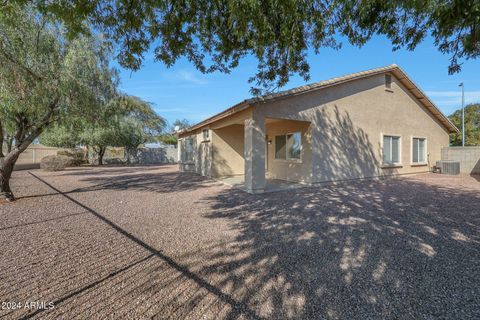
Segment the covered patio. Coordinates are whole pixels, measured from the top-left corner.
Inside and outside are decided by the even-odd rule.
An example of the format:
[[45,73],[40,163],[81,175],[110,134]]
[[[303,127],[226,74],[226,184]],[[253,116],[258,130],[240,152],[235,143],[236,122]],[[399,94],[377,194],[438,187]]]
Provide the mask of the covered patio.
[[255,110],[250,113],[244,113],[228,121],[221,122],[211,128],[212,134],[211,149],[212,159],[211,176],[224,183],[241,189],[250,193],[258,193],[292,189],[308,185],[311,174],[310,122],[290,119],[271,118],[260,115]]

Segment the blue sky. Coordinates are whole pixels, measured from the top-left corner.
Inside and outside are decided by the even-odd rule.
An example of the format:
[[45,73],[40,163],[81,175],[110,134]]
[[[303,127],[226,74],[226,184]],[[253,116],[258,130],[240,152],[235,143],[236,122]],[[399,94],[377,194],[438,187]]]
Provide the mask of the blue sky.
[[[376,37],[360,49],[344,42],[341,50],[323,49],[317,56],[312,52],[308,58],[311,68],[311,78],[308,83],[315,82],[355,72],[396,63],[406,71],[409,75],[447,116],[460,107],[461,99],[461,92],[458,84],[464,81],[466,102],[480,102],[480,60],[465,61],[461,73],[453,75],[448,75],[449,56],[441,54],[434,46],[432,39],[428,38],[412,52],[403,49],[392,53],[390,42],[383,37]],[[256,73],[257,61],[252,57],[246,57],[235,70],[228,74],[215,73],[206,75],[199,72],[186,60],[179,60],[172,68],[166,68],[162,63],[153,61],[153,55],[149,53],[141,70],[134,72],[121,69],[121,90],[153,103],[156,111],[171,123],[177,119],[185,118],[194,123],[217,113],[250,96],[249,90],[251,86],[248,82],[249,77]],[[282,90],[306,84],[301,77],[294,77]]]

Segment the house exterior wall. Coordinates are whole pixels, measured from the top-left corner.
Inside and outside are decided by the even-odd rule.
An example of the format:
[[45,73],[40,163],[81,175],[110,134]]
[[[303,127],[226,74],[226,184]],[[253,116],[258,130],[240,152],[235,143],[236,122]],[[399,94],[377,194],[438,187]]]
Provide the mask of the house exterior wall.
[[[448,132],[409,92],[393,75],[391,90],[386,89],[384,83],[385,79],[384,74],[370,77],[337,85],[324,89],[261,104],[256,107],[264,118],[276,118],[306,121],[310,122],[309,132],[304,132],[302,162],[287,161],[281,165],[272,165],[268,171],[272,176],[313,183],[320,182],[399,174],[426,172],[441,158],[441,149],[449,144]],[[401,137],[401,165],[394,167],[382,167],[382,135],[397,135]],[[412,137],[423,137],[427,139],[428,164],[419,166],[411,163]],[[284,131],[291,131],[286,122]],[[268,148],[274,150],[274,146]]]
[[[289,120],[281,120],[266,124],[267,140],[271,142],[267,146],[267,171],[266,173],[268,178],[308,183],[307,177],[311,176],[312,165],[308,165],[312,163],[311,135],[309,128],[309,123]],[[301,131],[302,138],[301,159],[297,160],[275,159],[275,136],[287,134]]]
[[[234,114],[228,117],[194,131],[179,135],[179,165],[181,171],[192,172],[211,177],[219,177],[244,174],[244,120],[251,118],[252,111],[249,109]],[[181,155],[183,151],[182,141],[187,138],[193,138],[195,142],[194,151],[194,161],[186,162]],[[208,141],[203,140],[203,130],[208,128],[210,137]]]
[[[179,163],[180,171],[197,173],[206,176],[211,176],[211,153],[212,146],[211,141],[204,141],[202,131],[200,128],[198,131],[192,132],[187,135],[185,135],[178,140],[179,156]],[[193,159],[189,160],[185,159],[185,148],[184,146],[185,140],[190,138],[193,139],[194,144],[193,147]]]
[[[256,189],[246,177],[257,176],[264,170],[261,160],[266,164],[267,177],[309,183],[313,183],[399,174],[421,173],[429,171],[436,161],[441,159],[441,149],[449,145],[449,131],[392,75],[391,89],[385,89],[385,74],[380,74],[313,91],[268,101],[210,124],[210,142],[202,142],[202,128],[186,135],[193,135],[197,144],[194,164],[184,164],[183,169],[210,176],[245,174],[245,182],[247,189]],[[276,160],[274,156],[275,148],[275,135],[289,133],[302,131],[302,153],[300,161]],[[383,135],[391,135],[400,136],[400,147],[401,163],[396,166],[384,166],[382,159]],[[426,138],[427,163],[420,165],[412,165],[412,137]],[[265,150],[266,140],[259,137],[264,134],[273,142]],[[272,122],[267,119],[282,119]]]
[[212,176],[216,177],[237,175],[244,174],[244,125],[236,124],[212,130],[213,153],[212,156]]

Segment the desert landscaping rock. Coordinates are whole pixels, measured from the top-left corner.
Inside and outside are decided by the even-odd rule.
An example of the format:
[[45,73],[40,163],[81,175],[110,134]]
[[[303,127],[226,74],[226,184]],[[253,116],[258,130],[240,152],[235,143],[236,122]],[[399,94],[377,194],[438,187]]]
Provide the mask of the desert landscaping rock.
[[179,173],[175,165],[135,167],[70,168],[57,172],[37,170],[15,172],[12,186],[19,199],[14,203],[0,204],[0,302],[54,302],[54,309],[0,309],[0,318],[15,319],[26,317],[37,319],[144,319],[148,318],[201,319],[235,318],[244,319],[479,319],[480,304],[480,177],[427,174],[377,181],[359,181],[256,195],[251,195],[193,174]]

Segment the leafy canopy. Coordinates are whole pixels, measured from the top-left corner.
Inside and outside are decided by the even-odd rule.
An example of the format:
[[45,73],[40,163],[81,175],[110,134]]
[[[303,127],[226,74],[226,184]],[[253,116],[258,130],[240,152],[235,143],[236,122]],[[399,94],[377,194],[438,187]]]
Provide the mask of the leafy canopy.
[[[61,147],[73,147],[81,145],[87,145],[92,147],[97,150],[105,149],[107,147],[124,147],[128,150],[133,150],[142,144],[151,141],[162,132],[166,124],[166,120],[156,114],[151,104],[137,97],[123,94],[119,94],[105,103],[98,106],[93,114],[86,114],[75,117],[65,124],[52,127],[42,135],[40,141],[46,145]],[[75,126],[70,124],[74,122]]]
[[[480,104],[470,104],[465,107],[465,146],[480,146]],[[462,128],[462,110],[460,109],[454,112],[449,118],[458,128]],[[452,146],[462,146],[462,133],[450,134],[450,142]]]
[[[70,41],[65,36],[64,30],[44,16],[40,16],[27,8],[23,10],[0,10],[0,87],[0,121],[7,133],[15,138],[16,152],[22,151],[49,126],[54,123],[68,123],[70,119],[86,114],[94,114],[99,105],[110,99],[115,90],[114,72],[109,65],[109,48],[106,43],[94,37],[80,36]],[[73,127],[76,123],[70,123]]]
[[243,57],[251,54],[258,59],[258,72],[249,80],[257,86],[252,91],[256,94],[263,90],[269,91],[285,85],[292,75],[298,74],[308,81],[309,77],[308,50],[313,49],[317,54],[322,47],[340,48],[341,44],[338,40],[342,37],[354,45],[361,46],[375,34],[385,35],[391,40],[394,50],[403,47],[412,50],[429,34],[433,37],[438,50],[451,56],[450,73],[459,72],[463,59],[476,59],[480,53],[480,38],[477,33],[480,28],[480,0],[457,0],[453,1],[421,0],[390,1],[378,0],[337,0],[333,1],[315,0],[217,0],[147,1],[61,0],[54,1],[32,0],[14,0],[9,3],[23,4],[33,3],[40,12],[60,20],[66,26],[70,36],[89,31],[89,23],[105,34],[108,39],[117,45],[118,61],[122,66],[135,70],[141,67],[145,52],[153,45],[156,59],[171,67],[180,57],[186,57],[202,72],[228,72],[237,66]]

